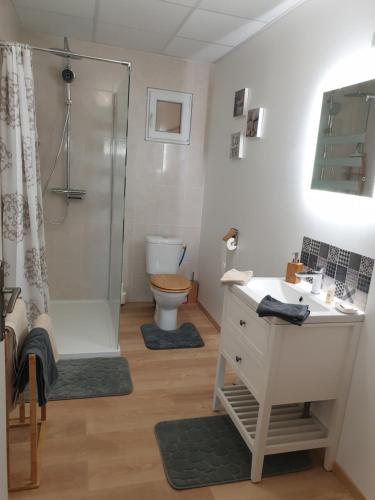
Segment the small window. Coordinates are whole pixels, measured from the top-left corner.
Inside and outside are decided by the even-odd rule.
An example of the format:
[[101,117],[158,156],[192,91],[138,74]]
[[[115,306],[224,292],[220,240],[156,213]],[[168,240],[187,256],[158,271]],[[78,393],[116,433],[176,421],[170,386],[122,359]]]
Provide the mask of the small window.
[[168,142],[186,145],[190,143],[190,130],[192,99],[192,94],[172,91],[148,88],[147,112],[146,125],[146,140],[156,141],[168,143]]
[[180,103],[157,100],[156,112],[155,129],[159,132],[167,132],[177,134],[181,133],[182,103]]

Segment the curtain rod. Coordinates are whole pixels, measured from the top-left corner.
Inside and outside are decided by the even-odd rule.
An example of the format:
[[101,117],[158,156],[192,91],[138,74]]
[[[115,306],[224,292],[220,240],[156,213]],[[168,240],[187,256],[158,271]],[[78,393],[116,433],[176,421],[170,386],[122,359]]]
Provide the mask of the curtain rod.
[[[32,50],[55,54],[56,55],[74,58],[81,59],[86,59],[123,65],[129,67],[131,70],[131,63],[127,61],[118,60],[103,58],[92,56],[82,54],[69,51],[52,48],[45,48],[30,46]],[[12,43],[0,41],[0,47],[5,47],[13,44]]]

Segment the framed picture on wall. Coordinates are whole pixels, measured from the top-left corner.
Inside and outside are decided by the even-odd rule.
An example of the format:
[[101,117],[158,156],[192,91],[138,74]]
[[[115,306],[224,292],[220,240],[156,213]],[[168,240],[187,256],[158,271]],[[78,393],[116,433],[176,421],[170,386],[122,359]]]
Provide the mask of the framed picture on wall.
[[257,138],[262,137],[262,131],[264,112],[264,108],[260,107],[259,108],[255,108],[248,111],[247,116],[246,137]]
[[233,113],[233,117],[238,117],[246,115],[247,110],[248,96],[248,88],[244,88],[235,92],[234,105]]
[[231,135],[230,152],[230,158],[233,159],[240,159],[244,157],[243,135],[240,131]]

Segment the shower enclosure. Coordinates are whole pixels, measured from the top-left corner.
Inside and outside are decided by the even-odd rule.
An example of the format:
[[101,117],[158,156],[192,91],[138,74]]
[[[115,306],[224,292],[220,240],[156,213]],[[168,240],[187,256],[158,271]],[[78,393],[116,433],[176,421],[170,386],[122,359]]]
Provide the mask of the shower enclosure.
[[36,95],[36,106],[44,208],[47,261],[51,302],[49,311],[53,321],[58,348],[62,356],[75,357],[105,355],[116,355],[119,351],[118,340],[122,278],[126,154],[127,148],[127,124],[130,66],[127,62],[102,60],[71,52],[66,38],[64,48],[45,53],[34,51],[34,72]]

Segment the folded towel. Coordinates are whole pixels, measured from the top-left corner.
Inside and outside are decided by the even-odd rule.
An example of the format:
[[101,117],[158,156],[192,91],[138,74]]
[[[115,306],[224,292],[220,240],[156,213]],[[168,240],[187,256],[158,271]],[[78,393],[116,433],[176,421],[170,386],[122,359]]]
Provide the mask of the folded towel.
[[59,359],[59,355],[54,335],[54,331],[51,319],[49,315],[45,313],[39,315],[35,322],[33,326],[33,328],[42,328],[47,331],[51,344],[55,361],[56,362],[56,364]]
[[19,298],[16,302],[12,313],[7,314],[5,321],[5,326],[7,330],[11,329],[14,333],[16,339],[18,355],[20,353],[22,346],[24,340],[28,333],[28,324],[26,312],[26,306],[24,301]]
[[20,297],[16,302],[12,313],[7,314],[5,320],[5,333],[7,338],[6,345],[6,355],[7,359],[6,368],[7,372],[6,376],[7,386],[7,408],[11,409],[15,406],[14,391],[15,382],[18,369],[18,360],[24,340],[28,334],[28,324],[26,310],[26,306],[23,300]]
[[23,344],[18,367],[18,371],[15,383],[15,399],[17,399],[19,394],[23,392],[29,380],[29,371],[28,358],[29,354],[35,354],[36,358],[36,378],[38,393],[38,398],[39,406],[44,406],[47,402],[50,389],[57,379],[58,374],[48,333],[44,328],[33,328],[29,334],[27,335]]
[[275,299],[269,295],[266,295],[259,304],[256,311],[260,317],[269,316],[275,316],[293,324],[301,326],[310,314],[310,309],[309,311],[308,305],[294,304],[289,304],[281,302]]
[[253,271],[239,271],[235,269],[232,269],[224,273],[220,280],[222,283],[229,284],[234,284],[245,285],[249,282],[253,275]]

